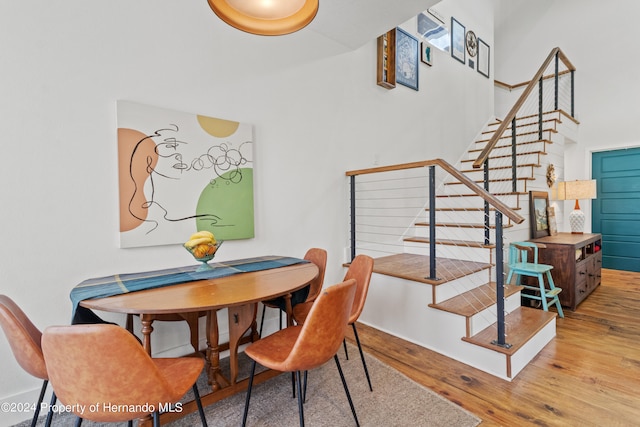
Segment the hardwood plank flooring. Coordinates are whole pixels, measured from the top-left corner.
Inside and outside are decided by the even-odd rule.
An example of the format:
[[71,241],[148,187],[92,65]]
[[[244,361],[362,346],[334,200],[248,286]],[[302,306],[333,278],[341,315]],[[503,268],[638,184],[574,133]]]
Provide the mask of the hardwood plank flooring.
[[[359,337],[366,351],[418,382],[480,417],[484,426],[640,426],[640,274],[613,270],[602,270],[602,283],[574,312],[565,309],[565,319],[557,318],[557,336],[510,383],[456,361],[362,324],[358,324]],[[374,389],[385,385],[373,384]],[[348,338],[353,341],[352,331]]]

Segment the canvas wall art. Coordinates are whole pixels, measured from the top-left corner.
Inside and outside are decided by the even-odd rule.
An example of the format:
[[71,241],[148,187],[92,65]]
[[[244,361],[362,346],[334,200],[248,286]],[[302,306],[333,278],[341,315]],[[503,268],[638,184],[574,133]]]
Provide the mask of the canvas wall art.
[[124,248],[184,243],[194,231],[209,230],[220,240],[246,239],[254,237],[253,168],[253,126],[234,121],[154,107],[127,101],[117,101],[117,124],[120,213],[120,246]]

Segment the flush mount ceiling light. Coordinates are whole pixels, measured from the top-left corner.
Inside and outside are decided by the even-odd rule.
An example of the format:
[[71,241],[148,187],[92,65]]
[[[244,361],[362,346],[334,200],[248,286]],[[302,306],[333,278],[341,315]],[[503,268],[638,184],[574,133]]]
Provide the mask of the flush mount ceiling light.
[[257,35],[283,35],[297,31],[309,24],[314,18],[318,10],[318,0],[208,0],[209,5],[216,15],[228,24],[240,30]]

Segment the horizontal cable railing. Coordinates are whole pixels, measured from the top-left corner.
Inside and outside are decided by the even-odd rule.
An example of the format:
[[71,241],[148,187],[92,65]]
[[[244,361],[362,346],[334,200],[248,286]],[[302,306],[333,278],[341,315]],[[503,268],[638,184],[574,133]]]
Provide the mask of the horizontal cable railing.
[[[425,281],[435,283],[459,277],[467,277],[469,282],[459,285],[469,290],[492,280],[496,282],[496,313],[498,328],[497,345],[506,345],[504,330],[504,316],[503,227],[521,223],[525,220],[511,206],[518,203],[511,198],[495,196],[487,192],[470,178],[442,159],[351,171],[345,173],[349,177],[350,197],[350,251],[352,260],[357,254],[364,253],[376,257],[407,253],[420,254],[428,257],[428,275],[424,276]],[[491,244],[485,241],[486,234],[490,236]],[[486,202],[489,207],[486,213],[484,208]]]
[[[575,68],[561,49],[556,47],[550,53],[533,77],[524,87],[520,96],[506,115],[473,163],[473,168],[481,168],[489,158],[491,153],[503,137],[508,137],[507,132],[514,133],[515,129],[513,125],[518,116],[524,115],[522,111],[536,111],[538,115],[538,133],[539,139],[543,139],[544,111],[561,110],[573,117],[575,116],[574,97],[574,78]],[[536,100],[533,92],[537,92],[538,108],[532,108],[530,103]],[[517,177],[511,176],[514,181]]]

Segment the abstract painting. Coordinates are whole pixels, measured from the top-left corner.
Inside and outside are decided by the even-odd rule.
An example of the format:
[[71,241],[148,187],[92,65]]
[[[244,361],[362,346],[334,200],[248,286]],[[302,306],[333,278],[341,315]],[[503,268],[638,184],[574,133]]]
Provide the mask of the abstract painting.
[[245,239],[254,237],[253,174],[253,126],[234,121],[181,112],[124,101],[117,101],[119,190],[120,208],[120,246],[124,248],[184,243],[195,231],[208,230],[213,232],[217,240]]

